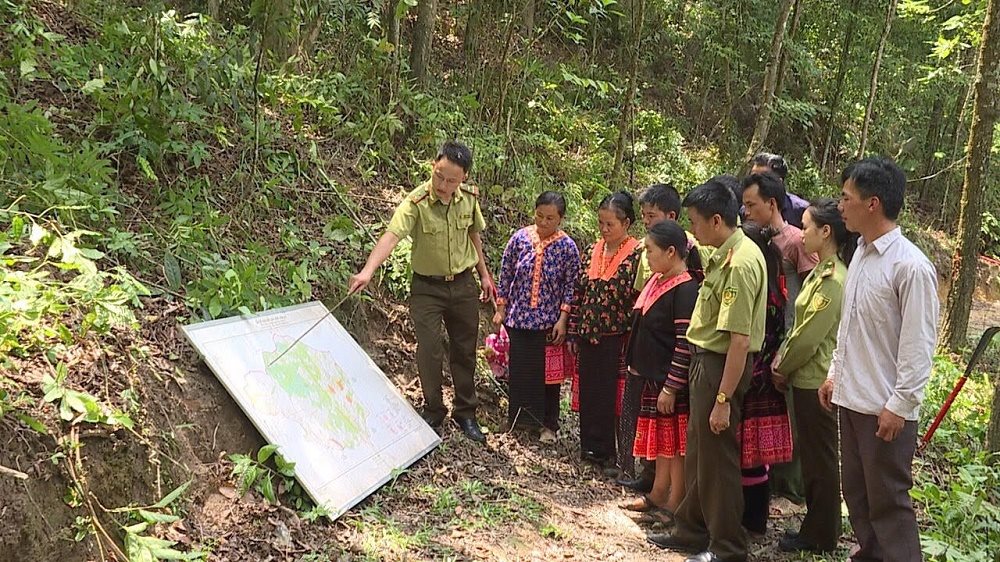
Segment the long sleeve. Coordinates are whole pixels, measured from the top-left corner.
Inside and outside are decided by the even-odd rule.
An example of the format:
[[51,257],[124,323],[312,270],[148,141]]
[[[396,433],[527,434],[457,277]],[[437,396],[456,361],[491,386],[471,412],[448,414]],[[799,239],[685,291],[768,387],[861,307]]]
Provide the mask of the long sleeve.
[[580,306],[583,300],[588,280],[586,272],[589,265],[590,251],[588,251],[581,256],[581,263],[579,271],[573,284],[573,294],[567,332],[571,336],[578,336],[578,331],[581,311]]
[[563,291],[560,304],[572,307],[575,298],[576,284],[581,272],[581,263],[579,251],[573,241],[570,238],[564,249],[565,255],[565,263],[562,269],[563,275],[562,285]]
[[690,283],[690,289],[686,286],[677,287],[677,291],[674,296],[673,306],[674,320],[673,320],[675,343],[665,381],[666,385],[678,390],[686,387],[688,383],[691,360],[691,353],[686,334],[697,298],[698,291],[696,283]]
[[897,378],[893,393],[884,407],[905,419],[916,419],[932,367],[934,350],[937,342],[937,327],[939,311],[936,274],[931,265],[925,262],[901,268],[896,273],[902,320],[897,357]]
[[508,242],[503,253],[499,278],[497,285],[498,304],[505,304],[509,301],[511,289],[513,283],[518,255],[517,248],[520,231],[517,231]]
[[832,280],[823,282],[811,293],[803,295],[805,302],[805,312],[779,350],[780,360],[777,371],[791,378],[794,374],[814,357],[825,340],[833,335],[839,326],[842,292]]

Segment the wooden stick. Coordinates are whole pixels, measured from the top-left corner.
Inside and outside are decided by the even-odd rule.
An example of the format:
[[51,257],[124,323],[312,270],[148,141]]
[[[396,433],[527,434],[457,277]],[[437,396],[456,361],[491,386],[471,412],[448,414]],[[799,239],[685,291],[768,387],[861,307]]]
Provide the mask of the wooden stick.
[[14,469],[9,468],[2,465],[0,465],[0,474],[5,475],[11,476],[18,479],[25,480],[29,478],[27,474]]

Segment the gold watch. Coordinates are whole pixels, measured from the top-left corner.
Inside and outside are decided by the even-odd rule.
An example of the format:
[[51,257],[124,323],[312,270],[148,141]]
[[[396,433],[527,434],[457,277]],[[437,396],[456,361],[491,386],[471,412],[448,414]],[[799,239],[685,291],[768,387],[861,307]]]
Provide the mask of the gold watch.
[[716,397],[716,402],[720,404],[725,404],[730,402],[729,398],[725,392],[719,391]]

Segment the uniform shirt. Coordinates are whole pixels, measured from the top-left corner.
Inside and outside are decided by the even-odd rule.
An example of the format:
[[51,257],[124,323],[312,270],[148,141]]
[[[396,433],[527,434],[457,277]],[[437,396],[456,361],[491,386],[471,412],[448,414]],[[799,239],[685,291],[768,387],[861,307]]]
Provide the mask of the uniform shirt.
[[756,244],[744,234],[741,229],[737,229],[710,257],[705,269],[705,276],[687,334],[689,342],[709,351],[722,354],[727,353],[731,339],[730,332],[749,336],[751,353],[760,351],[764,337],[767,292],[766,269],[764,258]]
[[795,325],[777,353],[780,357],[777,371],[787,377],[792,387],[803,389],[818,389],[826,377],[837,338],[847,267],[837,256],[831,256],[818,265],[805,280],[794,305]]
[[544,330],[552,328],[559,319],[561,311],[569,312],[574,298],[575,283],[578,277],[581,263],[579,252],[574,240],[560,230],[543,240],[539,238],[536,225],[531,225],[517,231],[507,244],[503,255],[498,285],[498,304],[506,305],[506,317],[503,324],[513,328],[529,330]]
[[939,307],[936,272],[929,259],[896,228],[871,242],[860,240],[846,279],[842,318],[837,337],[838,341],[827,376],[834,381],[833,403],[862,414],[879,415],[883,407],[907,420],[917,420],[925,386],[929,379],[936,342]]
[[469,234],[479,232],[485,228],[485,222],[477,198],[478,192],[474,186],[461,185],[453,195],[450,203],[443,203],[435,194],[430,180],[410,192],[395,211],[387,229],[401,239],[412,236],[411,267],[414,273],[430,276],[446,276],[459,274],[477,265],[479,260],[478,255]]
[[[771,239],[781,255],[781,265],[784,278],[787,302],[794,303],[797,299],[802,287],[802,279],[799,275],[810,272],[818,264],[818,255],[805,251],[802,238],[802,230],[791,224],[786,223],[785,227],[776,233]],[[785,306],[785,325],[787,330],[791,330],[795,323],[795,311],[793,306]]]

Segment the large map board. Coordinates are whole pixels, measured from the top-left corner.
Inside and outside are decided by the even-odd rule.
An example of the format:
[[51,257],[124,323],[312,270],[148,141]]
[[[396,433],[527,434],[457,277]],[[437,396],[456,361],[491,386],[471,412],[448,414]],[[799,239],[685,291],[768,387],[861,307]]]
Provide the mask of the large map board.
[[334,519],[367,497],[396,473],[422,457],[440,443],[440,437],[431,429],[321,302],[316,302],[244,316],[184,326],[182,330],[245,413],[269,442],[278,445],[280,454],[294,463],[297,479],[318,505],[323,505]]

